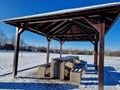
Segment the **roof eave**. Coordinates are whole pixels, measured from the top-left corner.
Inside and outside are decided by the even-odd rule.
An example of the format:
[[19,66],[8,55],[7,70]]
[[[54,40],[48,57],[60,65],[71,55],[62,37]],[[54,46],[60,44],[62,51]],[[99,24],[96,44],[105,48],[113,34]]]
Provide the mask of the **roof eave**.
[[41,17],[45,17],[55,15],[64,14],[71,13],[84,11],[89,10],[96,9],[105,8],[113,6],[120,6],[120,2],[114,2],[116,3],[111,3],[98,5],[90,6],[79,8],[70,9],[62,10],[57,11],[48,13],[38,14],[30,16],[25,16],[21,17],[13,18],[2,20],[2,21],[6,23],[10,21],[18,20],[23,19],[27,19]]

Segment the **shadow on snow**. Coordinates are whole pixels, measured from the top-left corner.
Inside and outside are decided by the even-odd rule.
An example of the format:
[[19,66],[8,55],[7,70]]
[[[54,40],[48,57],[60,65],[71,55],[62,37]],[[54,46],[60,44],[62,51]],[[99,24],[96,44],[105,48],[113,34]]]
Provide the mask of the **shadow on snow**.
[[78,85],[66,84],[52,84],[44,83],[46,84],[42,83],[14,83],[10,82],[6,83],[4,82],[0,82],[0,89],[19,89],[32,90],[68,90],[78,88]]
[[[38,90],[48,90],[45,88],[49,87],[50,89],[57,88],[57,90],[61,90],[62,88],[73,89],[71,88],[75,88],[79,87],[77,85],[67,84],[50,84],[34,83],[16,83],[12,82],[14,83],[10,82],[11,83],[0,82],[0,88],[3,89],[21,89],[28,88],[28,86],[31,90],[31,88],[33,89],[38,88],[42,88]],[[116,71],[113,67],[109,66],[105,66],[104,69],[104,85],[111,86],[119,85],[120,83],[119,84],[120,78],[120,73]],[[98,85],[98,78],[96,77],[83,77],[82,76],[81,81],[86,81],[84,82],[79,83],[82,85]],[[91,69],[87,69],[86,74],[87,75],[94,75],[92,76],[96,75],[94,67],[95,66],[91,64],[87,64],[89,65],[86,67]],[[39,65],[32,67],[17,71],[20,72],[25,71],[30,69],[37,68]],[[37,79],[39,78],[33,77],[17,77],[20,78],[33,79]],[[0,76],[4,76],[12,74],[12,72],[11,72],[9,73],[8,73],[0,75]],[[65,87],[62,87],[63,86]]]
[[[114,67],[110,66],[105,66],[104,69],[104,85],[107,86],[113,86],[120,85],[120,81],[119,83],[120,79],[120,73],[115,70]],[[79,84],[84,85],[98,85],[98,78],[96,77],[94,77],[95,74],[96,76],[95,72],[94,65],[88,64],[87,68],[91,68],[92,69],[87,69],[86,74],[87,76],[87,74],[92,76],[93,75],[93,77],[82,77],[81,80],[82,82]]]
[[[36,65],[38,66],[35,66],[28,68],[16,71],[19,72],[25,71],[36,68],[40,65]],[[12,74],[12,72],[8,72],[10,73],[6,73],[1,75],[0,76],[6,76]]]

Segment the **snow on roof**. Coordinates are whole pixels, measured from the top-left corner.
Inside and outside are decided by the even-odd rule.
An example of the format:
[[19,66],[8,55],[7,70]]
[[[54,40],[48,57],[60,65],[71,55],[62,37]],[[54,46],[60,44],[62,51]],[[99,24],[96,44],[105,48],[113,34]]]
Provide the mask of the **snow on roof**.
[[58,14],[56,15],[60,14],[64,14],[67,13],[65,14],[73,12],[78,12],[88,10],[96,9],[108,7],[120,5],[120,2],[113,2],[115,3],[110,3],[98,5],[89,6],[85,7],[77,8],[69,9],[56,11],[47,13],[39,14],[28,16],[19,17],[15,18],[12,18],[4,20],[2,21],[6,21],[20,19],[25,19],[30,18],[41,17],[54,15]]

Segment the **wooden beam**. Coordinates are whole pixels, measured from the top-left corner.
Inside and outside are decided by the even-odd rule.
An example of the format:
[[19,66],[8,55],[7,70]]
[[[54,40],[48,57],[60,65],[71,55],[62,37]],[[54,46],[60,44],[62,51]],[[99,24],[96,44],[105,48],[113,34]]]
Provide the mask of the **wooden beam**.
[[[82,33],[78,33],[68,34],[64,33],[66,34],[50,34],[50,36],[88,36],[88,32],[87,34],[85,33],[86,34]],[[94,34],[89,34],[92,35],[96,35]]]
[[80,39],[76,39],[72,40],[74,39],[68,39],[66,36],[65,38],[64,36],[63,41],[87,41],[87,42],[91,40],[89,39],[84,39],[78,38]]
[[63,27],[63,30],[60,31],[55,34],[52,35],[61,35],[66,34],[66,31],[67,33],[70,29],[72,25],[70,23],[67,28],[67,25],[64,29]]
[[47,34],[45,35],[48,35],[50,31],[51,30],[55,27],[61,23],[61,21],[59,22],[54,22],[48,25],[41,29],[40,27],[40,31],[41,30],[45,33]]
[[107,17],[106,18],[106,19],[112,22],[114,21],[114,19]]
[[88,17],[87,17],[82,18],[86,21],[92,26],[99,32],[99,27],[98,23],[95,23],[92,19]]
[[16,39],[14,49],[14,56],[13,69],[13,76],[14,78],[17,74],[18,62],[19,52],[19,48],[20,36],[19,32],[20,28],[16,28]]
[[39,34],[44,35],[46,35],[44,33],[36,29],[29,27],[28,28],[28,29]]
[[89,41],[94,45],[95,43],[93,41]]
[[105,28],[105,17],[101,15],[99,21],[99,28],[100,26],[99,35],[100,46],[99,49],[99,89],[97,90],[104,90],[104,42]]
[[73,31],[74,30],[70,29],[72,36],[73,39],[76,39],[74,37],[76,36],[73,35]]
[[19,35],[20,34],[22,33],[26,30],[21,28],[19,31]]
[[54,31],[58,28],[65,24],[67,21],[63,21],[63,22],[51,29],[47,34],[50,35],[48,34]]
[[48,42],[47,49],[47,56],[46,63],[49,63],[49,58],[50,48],[50,44],[51,38],[50,37],[46,37]]
[[[29,30],[27,31],[30,31],[34,33],[39,35],[46,36],[45,34],[37,30],[30,27],[28,27]],[[61,41],[57,38],[53,37],[52,38],[58,41]]]
[[76,22],[77,22],[84,27],[91,30],[96,32],[96,30],[94,28],[90,27],[82,22],[76,20],[72,20]]
[[48,31],[46,30],[50,28],[48,27],[52,27],[51,26],[56,24],[56,22],[52,22],[54,23],[45,23],[41,26],[37,28],[35,28],[42,32],[46,34],[47,34]]
[[94,60],[95,70],[97,73],[98,69],[98,38],[99,38],[97,34],[96,33],[96,38],[94,46]]
[[22,33],[26,30],[24,29],[28,27],[28,23],[21,23],[19,31],[19,35],[20,34]]
[[66,28],[71,24],[69,23],[67,24],[58,30],[54,33],[52,34],[56,34],[62,30]]
[[62,47],[63,41],[60,41],[60,57],[62,57]]
[[38,22],[38,24],[42,23],[53,22],[66,21],[66,20],[77,19],[83,18],[83,16],[79,17],[72,17],[61,19],[56,19],[50,20],[52,19],[48,20],[39,21],[35,21],[31,22],[33,21],[29,22],[29,24],[37,24]]
[[[77,21],[73,20],[73,21],[78,27],[82,27],[80,25],[82,24]],[[88,36],[92,41],[95,41],[93,37],[92,39],[92,37],[89,33]],[[84,32],[82,29],[82,32],[87,33],[84,29]]]
[[37,24],[36,22],[35,28],[38,29],[39,29],[39,27],[43,26],[44,23],[39,23]]
[[[39,27],[40,30],[44,31],[45,30],[46,32],[49,32],[47,30],[49,30],[49,28],[57,24],[56,23],[58,23],[58,22],[46,23],[43,25],[44,27],[43,28]],[[46,24],[46,25],[45,25]],[[45,25],[45,26],[44,25]]]

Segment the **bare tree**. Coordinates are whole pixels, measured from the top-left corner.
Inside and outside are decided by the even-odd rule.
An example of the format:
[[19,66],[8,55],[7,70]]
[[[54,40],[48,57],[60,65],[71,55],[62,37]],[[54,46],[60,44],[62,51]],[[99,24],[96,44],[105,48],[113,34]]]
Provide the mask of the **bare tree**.
[[22,50],[22,46],[23,48],[26,44],[23,38],[21,38],[20,41],[20,46]]
[[0,29],[0,46],[4,46],[7,42],[8,39],[7,38],[5,33]]
[[6,46],[4,45],[8,43],[8,38],[6,37],[5,37],[2,43],[3,46]]
[[15,43],[15,36],[12,36],[9,40],[9,44],[10,44],[14,45]]

